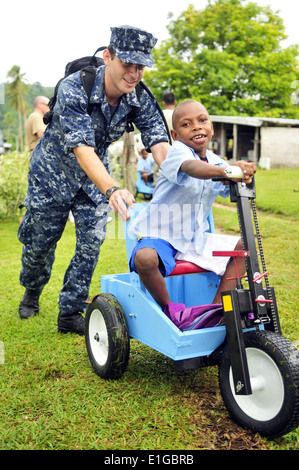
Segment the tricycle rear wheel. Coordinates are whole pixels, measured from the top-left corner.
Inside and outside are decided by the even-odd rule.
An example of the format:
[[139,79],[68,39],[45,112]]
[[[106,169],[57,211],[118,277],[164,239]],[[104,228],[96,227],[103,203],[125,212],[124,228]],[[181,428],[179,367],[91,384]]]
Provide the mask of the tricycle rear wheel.
[[130,339],[125,315],[117,299],[111,294],[100,294],[94,298],[92,302],[88,307],[85,318],[85,338],[88,355],[92,366],[97,375],[105,379],[116,379],[120,378],[127,366],[129,358],[130,348]]
[[268,438],[274,438],[284,435],[299,426],[299,353],[295,346],[279,334],[268,331],[250,331],[244,334],[245,347],[252,390],[252,395],[236,395],[234,388],[231,365],[228,348],[224,350],[219,367],[219,385],[224,402],[232,418],[241,426],[252,430]]

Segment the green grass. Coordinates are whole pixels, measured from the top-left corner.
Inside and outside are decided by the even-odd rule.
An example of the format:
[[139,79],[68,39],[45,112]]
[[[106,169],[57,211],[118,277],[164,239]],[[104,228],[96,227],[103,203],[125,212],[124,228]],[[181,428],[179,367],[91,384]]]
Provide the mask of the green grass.
[[299,168],[291,169],[277,168],[269,171],[259,169],[256,174],[257,203],[258,207],[262,210],[284,215],[289,216],[298,220],[299,218]]
[[[52,276],[41,297],[41,310],[39,315],[27,321],[18,319],[18,304],[24,292],[18,281],[20,266],[21,245],[16,238],[18,224],[6,222],[0,225],[0,312],[1,324],[0,337],[4,350],[4,359],[0,365],[0,449],[5,450],[107,450],[123,449],[128,450],[262,449],[299,449],[299,430],[294,431],[279,439],[268,441],[253,433],[242,429],[231,421],[221,399],[218,384],[216,367],[175,374],[172,362],[161,354],[131,339],[131,351],[128,369],[122,378],[116,381],[104,381],[93,373],[87,356],[84,339],[75,335],[62,335],[57,332],[58,296],[64,274],[74,250],[74,227],[69,223],[58,246]],[[284,337],[298,342],[298,222],[295,215],[289,217],[261,212],[259,219],[271,285],[275,286]],[[91,295],[100,293],[100,274],[127,272],[124,240],[114,240],[118,226],[111,222],[90,290]],[[218,230],[238,231],[236,213],[224,207],[216,207],[213,211]],[[272,196],[272,171],[267,175],[268,189]],[[261,193],[267,198],[267,192],[264,186],[258,193],[258,201]],[[285,198],[285,204],[293,205],[293,199]]]
[[[278,168],[276,169],[266,170],[258,169],[255,177],[257,196],[256,201],[257,207],[261,210],[270,212],[274,214],[278,214],[288,216],[298,220],[299,218],[299,168],[290,169],[282,168]],[[221,203],[228,204],[230,199],[224,200],[220,197]]]

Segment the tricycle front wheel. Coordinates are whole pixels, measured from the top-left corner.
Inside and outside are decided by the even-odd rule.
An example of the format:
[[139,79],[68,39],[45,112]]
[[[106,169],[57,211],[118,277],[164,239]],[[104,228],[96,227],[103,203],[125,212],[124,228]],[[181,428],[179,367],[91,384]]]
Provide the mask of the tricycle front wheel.
[[94,298],[87,310],[85,318],[85,338],[88,355],[92,366],[97,375],[105,379],[116,379],[120,378],[127,366],[129,358],[130,346],[130,341],[126,319],[123,311],[117,299],[111,294],[100,294]]
[[273,438],[281,436],[296,428],[299,424],[299,352],[288,340],[279,334],[268,331],[250,331],[244,334],[245,345],[252,391],[251,395],[239,395],[235,393],[228,347],[223,353],[219,369],[219,385],[224,402],[232,418],[241,426],[252,430],[268,438]]

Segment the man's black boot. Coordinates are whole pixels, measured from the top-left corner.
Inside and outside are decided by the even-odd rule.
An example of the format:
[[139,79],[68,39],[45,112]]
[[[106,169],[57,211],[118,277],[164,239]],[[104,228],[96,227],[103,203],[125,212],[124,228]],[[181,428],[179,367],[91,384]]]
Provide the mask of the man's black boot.
[[22,299],[19,306],[19,314],[21,319],[27,319],[34,315],[37,315],[39,312],[39,298],[41,294],[42,290],[42,289],[35,290],[31,289],[26,289],[26,290]]
[[85,329],[85,322],[84,318],[81,313],[77,312],[72,314],[66,315],[59,313],[58,318],[58,331],[62,333],[76,333],[80,335],[84,335]]

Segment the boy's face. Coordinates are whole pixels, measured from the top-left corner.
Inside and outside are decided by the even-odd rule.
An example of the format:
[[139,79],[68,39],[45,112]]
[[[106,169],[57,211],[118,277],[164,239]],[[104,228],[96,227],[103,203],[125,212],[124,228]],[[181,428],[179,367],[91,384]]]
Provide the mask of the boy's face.
[[131,93],[142,78],[143,78],[145,67],[140,65],[128,64],[122,61],[116,56],[112,59],[108,51],[105,50],[103,54],[104,61],[106,66],[105,86],[107,94],[119,97],[125,94]]
[[213,134],[213,125],[208,113],[204,106],[197,102],[189,102],[184,104],[178,111],[175,117],[174,128],[172,135],[174,140],[179,140],[189,147],[191,147],[194,151],[202,156],[205,152]]

